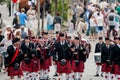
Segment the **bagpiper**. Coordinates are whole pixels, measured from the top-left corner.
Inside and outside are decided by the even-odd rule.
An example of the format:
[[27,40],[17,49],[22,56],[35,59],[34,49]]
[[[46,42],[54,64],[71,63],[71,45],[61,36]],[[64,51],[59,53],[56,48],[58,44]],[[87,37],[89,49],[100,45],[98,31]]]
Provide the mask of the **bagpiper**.
[[9,77],[10,75],[10,80],[14,80],[14,76],[17,76],[18,77],[17,80],[20,80],[21,76],[23,75],[21,67],[21,64],[20,64],[23,58],[22,52],[20,50],[20,39],[18,38],[13,38],[12,43],[13,44],[9,46],[7,50],[8,55],[6,56],[5,61],[5,70],[7,70],[8,74]]
[[102,46],[101,51],[101,58],[102,68],[102,72],[106,74],[105,75],[106,80],[111,80],[111,73],[110,75],[112,67],[111,56],[113,50],[113,46],[110,42],[110,40],[107,36],[107,38],[105,38],[105,45]]
[[71,48],[72,54],[73,52],[72,61],[72,66],[71,64],[72,68],[72,69],[74,73],[74,79],[77,80],[81,80],[83,72],[84,72],[84,63],[86,60],[86,50],[83,44],[80,43],[79,38],[80,37],[75,37],[74,42],[74,44]]
[[66,40],[65,41],[65,37],[64,33],[60,33],[60,41],[58,41],[55,45],[55,54],[53,55],[58,55],[57,66],[57,71],[59,74],[59,80],[63,80],[63,73],[67,74],[66,75],[66,79],[69,79],[69,76],[71,72],[71,67],[70,69],[71,65],[70,63],[71,57],[70,49]]
[[116,78],[116,80],[120,80],[120,37],[116,38],[114,47],[113,52],[111,56],[112,57],[112,61],[113,65],[112,63],[113,72],[112,70],[113,73],[111,74],[114,74]]

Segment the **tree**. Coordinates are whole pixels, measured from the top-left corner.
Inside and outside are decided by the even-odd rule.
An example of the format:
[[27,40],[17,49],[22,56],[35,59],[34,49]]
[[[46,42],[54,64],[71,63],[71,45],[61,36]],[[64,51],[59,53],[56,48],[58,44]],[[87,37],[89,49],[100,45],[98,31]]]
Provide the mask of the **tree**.
[[[62,4],[62,0],[58,0],[57,1],[57,12],[61,13],[60,14],[61,17],[63,13],[63,20],[65,20],[66,22],[67,18],[67,12],[69,0],[64,0],[66,1],[63,0],[65,2],[63,3]],[[55,10],[56,12],[55,7],[55,0],[53,0],[51,4],[51,10],[53,14],[54,16],[55,14]],[[62,7],[64,6],[64,8]],[[63,11],[62,9],[63,8]]]

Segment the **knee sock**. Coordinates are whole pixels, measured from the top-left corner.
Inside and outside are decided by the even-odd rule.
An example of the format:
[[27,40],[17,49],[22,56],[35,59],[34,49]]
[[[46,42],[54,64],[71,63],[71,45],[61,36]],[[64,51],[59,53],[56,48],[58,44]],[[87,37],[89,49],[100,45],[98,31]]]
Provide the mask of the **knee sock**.
[[100,67],[101,66],[97,65],[96,72],[96,74],[99,74]]

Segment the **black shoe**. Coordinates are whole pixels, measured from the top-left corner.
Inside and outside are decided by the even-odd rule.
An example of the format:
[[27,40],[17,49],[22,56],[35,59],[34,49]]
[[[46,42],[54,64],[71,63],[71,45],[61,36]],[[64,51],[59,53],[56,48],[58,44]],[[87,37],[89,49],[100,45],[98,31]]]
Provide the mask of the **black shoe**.
[[58,76],[57,72],[54,76],[54,77]]
[[95,77],[98,77],[99,75],[100,74],[96,74]]
[[103,77],[103,74],[101,74],[101,77]]

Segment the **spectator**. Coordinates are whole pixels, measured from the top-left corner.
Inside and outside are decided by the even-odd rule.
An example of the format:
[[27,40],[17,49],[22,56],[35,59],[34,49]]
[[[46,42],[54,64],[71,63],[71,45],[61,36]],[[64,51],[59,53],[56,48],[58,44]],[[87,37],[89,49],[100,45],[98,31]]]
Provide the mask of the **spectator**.
[[91,26],[90,31],[90,40],[93,41],[96,39],[96,28],[97,22],[94,16],[93,15],[90,19],[90,28]]
[[74,21],[72,19],[71,22],[69,24],[69,31],[67,32],[72,33],[74,32]]
[[14,28],[18,29],[19,28],[18,19],[17,13],[14,14],[15,17],[14,17],[12,25],[14,26]]
[[25,39],[26,35],[27,37],[27,32],[25,32],[24,27],[21,27],[21,39]]
[[116,17],[120,17],[114,12],[113,8],[108,15],[107,18],[107,23],[109,27],[108,34],[109,37],[112,30],[113,32],[113,36],[115,37],[116,36],[115,33],[116,21]]
[[52,33],[53,27],[53,17],[50,10],[47,15],[47,30],[51,33]]
[[24,13],[25,11],[24,7],[23,9],[22,7],[21,12],[19,15],[19,19],[20,23],[19,21],[21,27],[22,26],[26,26],[26,24],[25,20],[27,20],[27,15]]
[[119,3],[116,3],[116,5],[115,10],[116,10],[118,15],[120,16],[120,7]]
[[104,23],[104,19],[102,15],[101,16],[99,11],[97,14],[96,20],[97,22],[97,32],[99,37],[103,37],[103,33]]
[[4,36],[3,34],[2,36],[2,29],[0,29],[0,42],[3,40]]
[[62,24],[61,19],[59,12],[58,14],[57,12],[57,15],[55,17],[53,23],[54,21],[54,26],[55,32],[58,31],[60,32],[61,28],[60,30],[61,26],[61,22]]
[[90,19],[92,15],[92,13],[88,8],[87,6],[87,11],[86,11],[84,16],[85,22],[87,26],[87,28],[86,35],[89,36],[90,30]]
[[67,21],[70,22],[71,22],[72,18],[73,20],[73,15],[74,13],[71,7],[72,6],[69,6],[67,12]]
[[30,29],[31,28],[33,27],[33,23],[35,18],[35,9],[34,11],[32,6],[29,7],[31,8],[27,11],[28,21],[27,25]]
[[0,28],[4,27],[3,26],[2,14],[0,12]]

